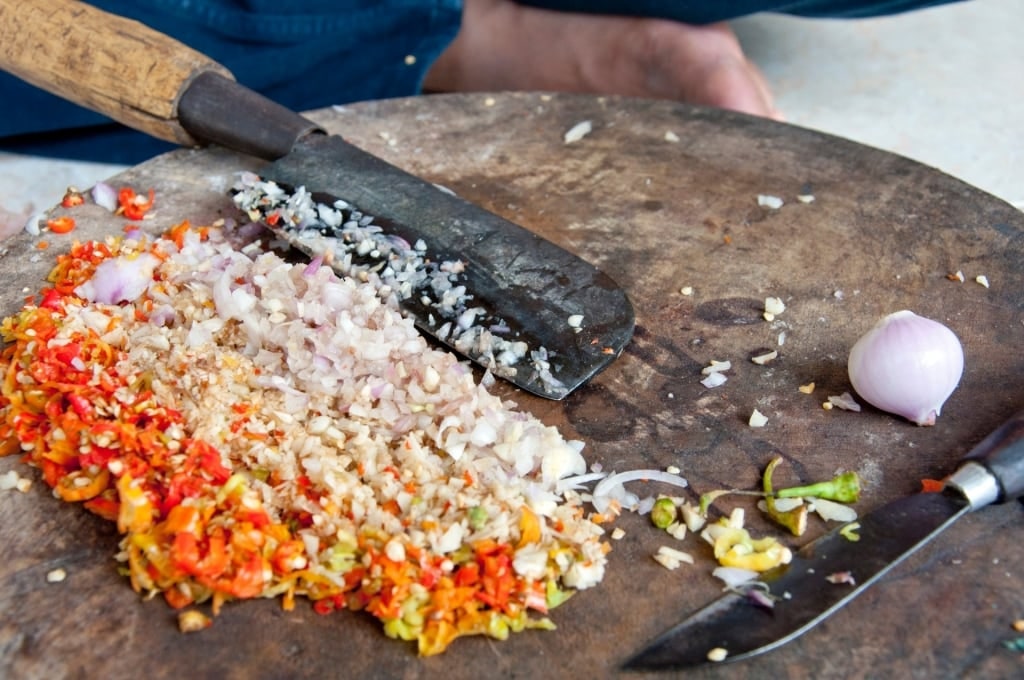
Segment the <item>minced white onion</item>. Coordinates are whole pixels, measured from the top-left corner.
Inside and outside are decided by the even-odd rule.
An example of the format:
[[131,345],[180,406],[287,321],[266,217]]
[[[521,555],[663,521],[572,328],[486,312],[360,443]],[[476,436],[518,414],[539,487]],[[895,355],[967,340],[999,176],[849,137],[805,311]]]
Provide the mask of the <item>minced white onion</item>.
[[686,479],[679,476],[662,470],[648,469],[640,469],[618,473],[614,473],[602,479],[593,490],[592,497],[592,504],[600,512],[607,510],[612,500],[617,501],[623,507],[633,509],[639,512],[642,504],[646,505],[638,496],[625,490],[623,484],[638,480],[664,483],[684,488],[688,485]]
[[119,257],[105,260],[98,265],[92,278],[77,287],[75,292],[87,300],[98,303],[111,304],[135,300],[147,289],[152,282],[153,271],[160,262],[156,256],[148,253],[142,253],[137,255]]
[[815,512],[826,521],[831,521],[848,522],[856,520],[858,516],[855,509],[847,505],[821,498],[812,498],[807,500],[809,509]]
[[734,567],[718,566],[712,572],[713,576],[720,579],[726,584],[726,588],[734,588],[755,579],[759,575],[756,571]]
[[589,120],[585,120],[576,124],[565,133],[563,138],[565,144],[571,144],[581,140],[592,131],[592,122]]
[[655,469],[639,469],[620,473],[614,473],[603,479],[595,488],[593,492],[595,496],[606,495],[613,487],[637,480],[660,482],[684,488],[688,486],[687,480],[678,475]]
[[[604,529],[584,513],[582,495],[566,490],[589,477],[580,442],[566,439],[555,429],[477,384],[467,363],[432,346],[372,283],[338,277],[330,266],[293,265],[272,252],[238,250],[221,230],[211,230],[205,240],[190,230],[180,242],[117,241],[117,256],[102,261],[91,280],[82,284],[51,344],[69,343],[71,338],[93,331],[125,356],[117,365],[131,385],[145,375],[155,403],[174,405],[184,421],[163,431],[172,443],[194,438],[215,446],[225,464],[246,477],[254,502],[261,503],[275,523],[293,512],[309,513],[312,524],[299,532],[305,549],[289,565],[332,577],[323,560],[331,560],[333,546],[351,543],[362,534],[390,538],[381,548],[394,561],[406,560],[413,547],[443,557],[485,537],[518,545],[521,532],[519,519],[528,507],[540,521],[541,537],[517,548],[512,568],[532,576],[559,579],[566,588],[588,588],[600,582],[607,562]],[[295,482],[302,475],[328,504],[311,502]],[[469,522],[471,509],[485,509],[482,526]],[[252,406],[244,421],[238,421],[238,403]],[[21,485],[21,481],[0,474],[0,484]],[[115,405],[135,397],[127,387]],[[256,471],[271,473],[277,481],[268,484]],[[263,443],[270,431],[275,445]]]
[[556,492],[561,493],[567,490],[579,490],[585,488],[585,484],[607,477],[607,473],[601,472],[593,472],[561,479],[556,486]]
[[703,386],[710,389],[713,388],[718,387],[727,382],[727,377],[722,373],[717,371],[708,374],[705,378],[700,381]]

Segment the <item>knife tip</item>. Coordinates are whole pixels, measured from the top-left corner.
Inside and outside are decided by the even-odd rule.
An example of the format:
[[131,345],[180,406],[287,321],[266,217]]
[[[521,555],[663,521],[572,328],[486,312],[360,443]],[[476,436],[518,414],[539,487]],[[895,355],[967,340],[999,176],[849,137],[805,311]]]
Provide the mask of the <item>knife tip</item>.
[[620,665],[621,671],[634,672],[651,672],[680,671],[693,668],[707,664],[709,660],[703,657],[698,658],[691,654],[679,655],[678,651],[670,652],[662,647],[656,646],[647,648],[631,657]]

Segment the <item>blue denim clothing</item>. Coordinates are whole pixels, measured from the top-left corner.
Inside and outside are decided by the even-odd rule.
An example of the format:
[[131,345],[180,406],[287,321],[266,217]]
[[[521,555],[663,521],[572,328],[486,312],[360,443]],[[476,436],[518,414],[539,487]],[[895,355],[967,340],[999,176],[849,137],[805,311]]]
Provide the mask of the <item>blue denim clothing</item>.
[[[107,11],[136,19],[193,47],[226,66],[240,82],[293,109],[300,111],[349,102],[419,94],[426,70],[459,31],[462,0],[180,0],[91,0],[91,4]],[[0,95],[7,104],[0,114],[0,150],[118,163],[136,163],[172,147],[124,128],[97,114],[57,98],[0,72]],[[719,21],[764,11],[778,11],[807,16],[855,17],[897,12],[952,1],[949,0],[524,0],[527,4],[565,10],[666,17],[693,24]]]
[[[89,0],[98,8],[140,21],[191,46],[227,67],[238,81],[295,110],[306,110],[348,102],[418,94],[426,69],[455,36],[460,24],[461,0],[203,0]],[[0,73],[0,97],[17,104],[5,106],[0,114],[0,150],[118,163],[134,163],[174,147],[111,123],[107,118],[69,103],[22,82],[5,73]]]
[[948,4],[959,0],[516,0],[522,4],[564,11],[656,17],[676,20],[685,23],[698,25],[725,21],[764,12],[780,13],[809,18],[836,18],[855,19],[895,14],[936,5]]

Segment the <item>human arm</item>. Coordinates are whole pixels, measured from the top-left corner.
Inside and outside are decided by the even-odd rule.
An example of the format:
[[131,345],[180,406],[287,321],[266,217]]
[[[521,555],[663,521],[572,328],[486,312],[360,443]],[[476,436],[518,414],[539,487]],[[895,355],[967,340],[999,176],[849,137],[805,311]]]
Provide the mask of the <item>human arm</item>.
[[474,91],[529,90],[579,92],[660,98],[731,109],[762,116],[778,117],[765,79],[755,65],[747,59],[727,23],[693,26],[672,20],[563,12],[521,5],[510,0],[465,0],[461,31],[426,74],[425,88],[435,91]]

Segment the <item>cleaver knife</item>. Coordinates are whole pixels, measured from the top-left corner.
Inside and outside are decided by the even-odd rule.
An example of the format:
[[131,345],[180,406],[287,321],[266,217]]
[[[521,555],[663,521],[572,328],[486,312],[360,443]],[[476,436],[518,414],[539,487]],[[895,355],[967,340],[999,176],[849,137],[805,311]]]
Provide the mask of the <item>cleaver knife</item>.
[[[372,219],[372,228],[381,227],[386,244],[405,244],[401,253],[369,249],[380,261],[363,262],[364,269],[385,271],[398,255],[433,268],[429,281],[437,280],[437,263],[456,262],[443,276],[467,291],[452,304],[419,276],[420,286],[397,297],[400,308],[424,333],[529,393],[561,400],[612,362],[632,337],[635,313],[624,291],[606,274],[577,256],[526,229],[408,173],[319,128],[314,122],[238,84],[224,67],[192,49],[137,22],[70,0],[0,0],[0,67],[26,81],[150,135],[185,146],[213,144],[273,162],[259,173],[261,178],[311,193],[321,206],[345,205],[344,219]],[[282,228],[279,223],[274,235],[309,255],[331,257],[343,239],[304,228]]]
[[[969,452],[958,469],[947,479],[941,492],[916,494],[892,502],[860,518],[855,543],[844,536],[844,526],[836,529],[802,548],[789,563],[761,575],[758,579],[769,588],[765,594],[775,605],[766,608],[764,597],[751,598],[742,586],[712,602],[657,638],[647,647],[625,662],[623,669],[637,671],[677,671],[706,664],[750,659],[791,641],[834,613],[964,514],[995,503],[1003,503],[1024,495],[1024,411],[999,427]],[[712,650],[718,650],[717,662],[708,659]]]

